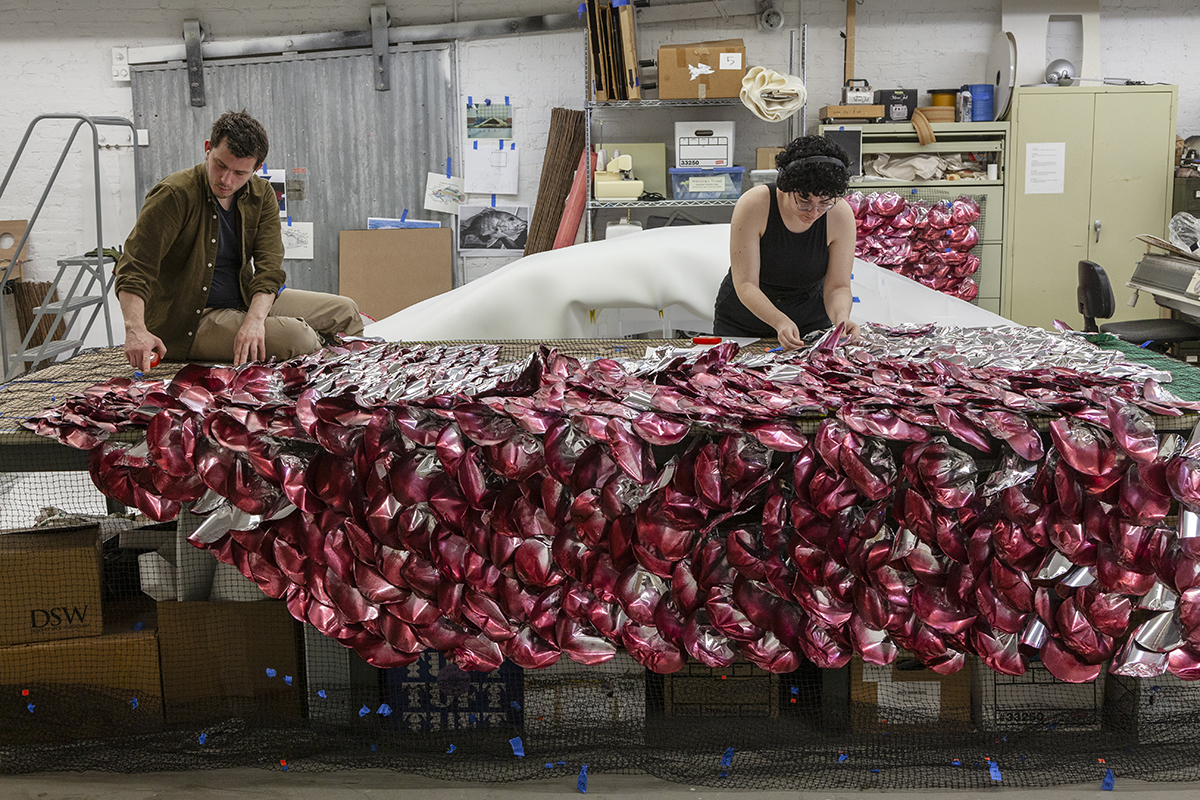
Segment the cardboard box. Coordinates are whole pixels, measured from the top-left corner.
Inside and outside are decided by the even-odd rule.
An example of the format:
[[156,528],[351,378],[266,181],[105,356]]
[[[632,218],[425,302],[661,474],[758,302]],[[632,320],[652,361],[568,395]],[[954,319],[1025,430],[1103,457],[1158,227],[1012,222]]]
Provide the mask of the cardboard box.
[[339,232],[339,294],[355,299],[361,312],[376,320],[381,320],[409,306],[452,289],[453,271],[452,243],[454,231],[450,227],[413,229],[347,230]]
[[907,725],[948,725],[966,728],[971,724],[971,665],[955,674],[941,675],[923,667],[912,655],[902,653],[893,664],[882,666],[866,663],[856,656],[850,663],[850,698],[852,706],[851,720],[853,729],[857,731],[874,729],[882,724],[892,728]]
[[756,149],[756,170],[776,170],[776,156],[786,148],[774,147],[765,148],[761,147]]
[[884,106],[884,121],[895,122],[911,120],[917,106],[917,89],[881,89],[874,92],[874,104]]
[[565,656],[556,664],[548,668],[524,671],[524,730],[530,734],[559,735],[565,727],[587,727],[599,729],[619,729],[629,737],[630,743],[643,743],[646,724],[646,683],[647,669],[622,650],[615,657],[601,665],[590,667],[578,664]]
[[703,168],[724,167],[732,166],[735,138],[735,123],[731,121],[700,121],[696,122],[674,122],[675,167]]
[[739,661],[726,668],[710,668],[696,662],[689,662],[680,671],[663,676],[664,694],[664,714],[670,717],[777,717],[779,713],[779,676],[768,672],[748,662]]
[[747,68],[745,47],[742,39],[661,46],[658,51],[658,86],[660,99],[685,99],[734,98],[740,95],[742,80]]
[[61,742],[119,734],[126,735],[162,730],[163,713],[158,643],[152,613],[111,613],[102,635],[0,647],[0,691],[18,701],[0,705],[0,746],[37,742]]
[[972,689],[973,716],[979,729],[1001,731],[1024,730],[1035,731],[1058,730],[1093,731],[1101,729],[1103,704],[1107,671],[1103,669],[1095,682],[1078,684],[1063,682],[1054,677],[1039,660],[1031,663],[1023,676],[999,675],[977,661],[974,665],[976,677]]
[[170,601],[157,603],[165,715],[169,724],[217,721],[233,716],[273,717],[291,719],[300,718],[304,691],[298,668],[298,625],[282,601],[267,600],[251,602]]
[[9,262],[15,260],[16,262],[8,276],[8,280],[16,280],[21,278],[23,273],[22,263],[27,257],[27,244],[22,248],[20,253],[16,253],[16,246],[25,234],[28,226],[28,220],[1,220],[0,225],[0,242],[11,236],[13,241],[7,246],[0,244],[0,278],[4,277],[4,271],[9,267]]
[[385,719],[387,729],[415,732],[447,731],[471,728],[490,727],[504,729],[521,728],[524,711],[524,684],[523,669],[506,659],[499,668],[490,672],[462,671],[439,652],[426,650],[409,666],[385,670],[386,700],[394,712]]
[[99,526],[94,524],[67,528],[50,528],[34,531],[0,534],[0,591],[4,594],[0,606],[0,646],[98,635],[102,633],[101,540]]

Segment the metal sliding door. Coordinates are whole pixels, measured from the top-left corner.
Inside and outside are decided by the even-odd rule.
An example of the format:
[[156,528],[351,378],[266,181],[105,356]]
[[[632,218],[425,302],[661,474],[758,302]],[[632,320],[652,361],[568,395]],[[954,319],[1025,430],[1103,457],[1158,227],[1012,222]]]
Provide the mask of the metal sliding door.
[[227,110],[245,110],[263,122],[271,139],[266,168],[285,171],[288,213],[294,222],[313,222],[313,260],[285,260],[289,287],[336,293],[338,286],[338,239],[340,230],[365,229],[368,216],[400,217],[407,210],[410,216],[453,224],[451,215],[422,211],[427,174],[446,171],[447,157],[457,159],[454,44],[391,46],[390,91],[375,91],[372,50],[347,50],[206,61],[203,68],[207,103],[199,108],[190,105],[185,63],[180,62],[132,67],[134,124],[148,131],[149,146],[138,148],[140,183],[136,190],[143,196],[162,177],[203,160],[203,144],[216,117]]

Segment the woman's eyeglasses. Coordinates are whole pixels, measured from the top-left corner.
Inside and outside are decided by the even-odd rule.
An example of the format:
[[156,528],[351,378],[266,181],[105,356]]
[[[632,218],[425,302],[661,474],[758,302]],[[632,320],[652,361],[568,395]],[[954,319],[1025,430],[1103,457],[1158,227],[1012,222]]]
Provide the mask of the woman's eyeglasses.
[[814,204],[804,204],[796,197],[796,206],[799,211],[805,213],[811,213],[815,211],[825,212],[832,208],[837,202],[839,198],[833,198]]

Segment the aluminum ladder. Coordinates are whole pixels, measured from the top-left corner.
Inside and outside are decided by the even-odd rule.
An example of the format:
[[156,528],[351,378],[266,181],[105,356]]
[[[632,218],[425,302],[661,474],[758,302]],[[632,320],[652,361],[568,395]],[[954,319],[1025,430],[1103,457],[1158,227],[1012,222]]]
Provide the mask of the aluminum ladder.
[[[112,259],[104,257],[99,157],[100,153],[99,126],[120,126],[129,128],[134,149],[134,184],[138,187],[137,131],[132,122],[122,117],[95,116],[67,113],[51,113],[36,116],[29,125],[0,186],[1,199],[36,127],[45,120],[76,120],[20,240],[13,250],[14,254],[21,253],[80,129],[85,125],[91,128],[95,197],[96,233],[97,237],[95,254],[59,259],[57,272],[43,302],[34,309],[34,317],[23,340],[10,355],[4,305],[0,302],[0,353],[5,354],[0,370],[0,382],[8,382],[24,371],[24,362],[31,361],[37,363],[67,353],[77,353],[99,314],[103,313],[109,346],[114,346],[108,295],[115,278],[112,270],[105,271],[105,267],[114,263]],[[77,338],[54,341],[51,336],[63,320],[68,335],[72,335],[79,315],[90,307],[91,312]],[[65,296],[57,301],[50,302],[70,267],[77,267],[75,278]],[[30,345],[43,318],[51,319],[46,338],[40,345]],[[16,257],[0,270],[0,286],[6,286],[16,265]],[[85,274],[88,282],[80,289]],[[140,197],[137,203],[140,212]]]

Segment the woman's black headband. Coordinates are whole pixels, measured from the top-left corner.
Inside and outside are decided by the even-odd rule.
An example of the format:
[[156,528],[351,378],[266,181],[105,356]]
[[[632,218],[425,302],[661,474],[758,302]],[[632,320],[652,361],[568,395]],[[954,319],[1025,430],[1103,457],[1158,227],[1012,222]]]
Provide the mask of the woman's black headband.
[[846,170],[846,164],[841,160],[835,157],[820,155],[812,155],[791,162],[786,166],[797,165],[803,165],[813,163],[829,163],[834,164]]

